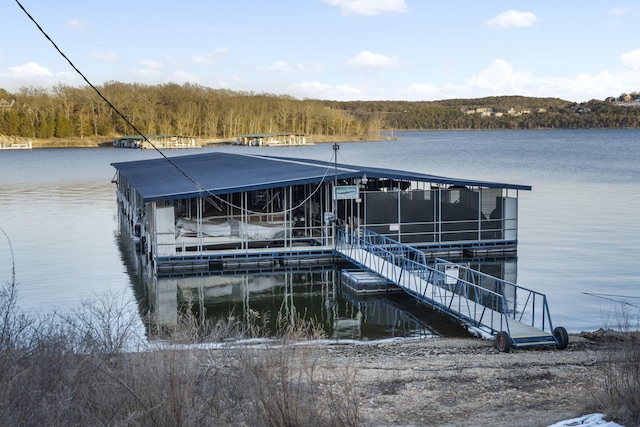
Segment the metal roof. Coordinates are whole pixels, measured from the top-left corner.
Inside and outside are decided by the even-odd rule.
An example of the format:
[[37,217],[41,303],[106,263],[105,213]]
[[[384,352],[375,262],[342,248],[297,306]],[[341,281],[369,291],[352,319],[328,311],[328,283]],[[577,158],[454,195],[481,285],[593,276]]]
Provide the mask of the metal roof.
[[[336,170],[334,163],[314,160],[258,155],[212,152],[206,153],[148,160],[112,163],[113,167],[133,186],[146,202],[187,198],[202,196],[210,193],[223,194],[319,182],[323,180],[330,181],[335,178]],[[454,185],[525,190],[531,190],[529,186],[448,178],[414,172],[368,167],[337,164],[337,179],[357,178],[365,175],[369,178],[380,178]]]

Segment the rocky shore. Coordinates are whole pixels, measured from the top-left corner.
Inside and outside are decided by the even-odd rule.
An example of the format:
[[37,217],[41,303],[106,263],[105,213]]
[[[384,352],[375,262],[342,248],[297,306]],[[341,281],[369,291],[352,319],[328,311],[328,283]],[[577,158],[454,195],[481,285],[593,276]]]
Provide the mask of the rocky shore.
[[360,398],[359,412],[364,425],[379,426],[545,426],[587,413],[601,390],[603,380],[601,367],[608,357],[607,344],[604,340],[572,335],[567,350],[558,350],[553,347],[514,350],[507,354],[498,352],[492,341],[471,338],[467,339],[441,338],[384,342],[369,344],[345,345],[335,344],[317,350],[321,366],[348,366],[357,374],[354,379]]

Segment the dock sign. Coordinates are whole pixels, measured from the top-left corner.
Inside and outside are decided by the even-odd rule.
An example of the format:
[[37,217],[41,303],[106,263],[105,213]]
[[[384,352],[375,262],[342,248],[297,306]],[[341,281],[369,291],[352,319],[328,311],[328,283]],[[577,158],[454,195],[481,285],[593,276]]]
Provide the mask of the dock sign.
[[337,200],[359,199],[359,187],[356,185],[348,185],[346,186],[339,186],[335,187],[334,192],[334,198]]
[[445,284],[449,285],[453,285],[457,283],[459,276],[459,267],[456,265],[446,265],[445,268]]

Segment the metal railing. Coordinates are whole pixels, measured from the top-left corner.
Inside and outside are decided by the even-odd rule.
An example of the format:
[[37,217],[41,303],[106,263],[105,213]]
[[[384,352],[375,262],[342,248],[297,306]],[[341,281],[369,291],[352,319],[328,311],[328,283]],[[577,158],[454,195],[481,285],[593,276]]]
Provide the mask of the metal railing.
[[[459,276],[458,281],[467,284],[482,293],[488,291],[503,296],[504,300],[504,305],[500,311],[512,319],[516,320],[521,323],[551,333],[553,329],[546,295],[541,293],[473,269],[463,264],[456,264],[443,259],[437,258],[434,262],[434,268],[442,270],[449,266],[456,266]],[[476,298],[480,303],[483,299],[479,294]]]
[[[458,241],[475,241],[508,240],[506,236],[517,235],[517,225],[516,218],[506,218],[502,219],[445,220],[431,221],[421,221],[394,223],[380,222],[367,222],[366,228],[396,240],[409,243],[438,243]],[[389,231],[394,225],[395,231]]]
[[472,269],[463,264],[458,264],[437,258],[433,263],[433,267],[428,265],[426,255],[421,251],[369,230],[362,228],[359,237],[338,229],[336,250],[355,263],[385,277],[419,299],[459,320],[463,323],[491,335],[504,330],[511,335],[510,319],[548,333],[553,330],[546,296],[542,294],[507,281]]

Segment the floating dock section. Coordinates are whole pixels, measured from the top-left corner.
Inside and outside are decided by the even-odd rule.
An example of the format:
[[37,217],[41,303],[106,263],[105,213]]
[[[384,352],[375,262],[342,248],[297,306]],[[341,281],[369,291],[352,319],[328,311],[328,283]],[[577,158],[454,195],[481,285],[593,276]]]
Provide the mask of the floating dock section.
[[31,139],[24,138],[18,137],[10,137],[0,136],[0,149],[4,150],[17,149],[32,149],[33,147]]
[[348,270],[344,269],[341,274],[341,284],[357,294],[374,294],[391,292],[399,290],[395,286],[386,279],[378,275],[365,270]]
[[294,133],[263,133],[259,134],[250,134],[240,135],[236,137],[235,145],[254,146],[282,146],[305,145],[314,145],[313,143],[307,142],[307,138],[304,134]]
[[132,135],[116,138],[113,142],[113,146],[119,148],[150,149],[180,149],[201,148],[201,146],[196,143],[195,138],[187,136],[169,135],[148,135],[144,136],[138,135]]

